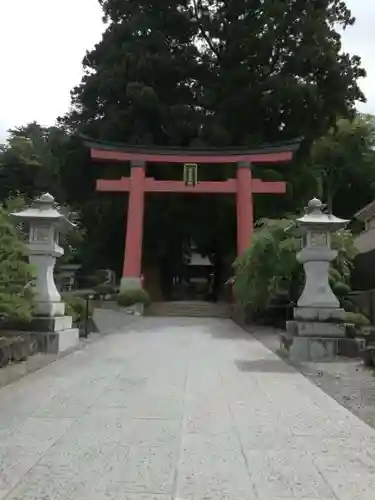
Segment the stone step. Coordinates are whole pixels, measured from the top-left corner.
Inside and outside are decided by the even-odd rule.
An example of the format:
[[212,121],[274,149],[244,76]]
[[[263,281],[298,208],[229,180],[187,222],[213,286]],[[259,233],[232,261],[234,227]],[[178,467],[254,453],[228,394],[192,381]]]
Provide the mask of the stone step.
[[214,304],[214,303],[194,301],[181,301],[179,302],[158,302],[151,304],[146,313],[149,316],[163,316],[186,317],[206,317],[227,318],[231,318],[231,305],[224,303]]
[[147,311],[146,316],[160,316],[195,317],[216,317],[229,318],[230,316],[229,312],[223,311],[212,311],[176,310],[163,310],[163,311],[151,309]]

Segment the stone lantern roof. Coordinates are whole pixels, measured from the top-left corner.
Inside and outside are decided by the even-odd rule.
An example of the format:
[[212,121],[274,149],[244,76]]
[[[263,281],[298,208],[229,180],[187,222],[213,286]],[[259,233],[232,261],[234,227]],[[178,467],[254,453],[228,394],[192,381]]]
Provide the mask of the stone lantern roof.
[[317,228],[321,229],[334,231],[345,227],[351,221],[343,219],[337,217],[332,214],[328,214],[322,211],[325,209],[326,205],[322,203],[320,199],[314,198],[309,201],[306,211],[303,217],[297,219],[297,224],[302,228],[309,229]]
[[28,222],[40,220],[39,221],[49,222],[52,224],[57,224],[67,229],[70,227],[75,227],[75,224],[70,221],[66,216],[66,215],[59,211],[54,198],[50,193],[45,193],[36,199],[31,206],[18,212],[12,213],[11,215]]

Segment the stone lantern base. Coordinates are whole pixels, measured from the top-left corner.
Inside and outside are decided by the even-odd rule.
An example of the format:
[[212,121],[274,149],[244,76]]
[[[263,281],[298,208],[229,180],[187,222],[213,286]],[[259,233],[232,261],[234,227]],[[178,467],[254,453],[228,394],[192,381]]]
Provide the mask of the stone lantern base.
[[319,322],[344,322],[345,316],[345,310],[340,308],[324,307],[295,307],[294,310],[294,316],[293,316],[295,320],[310,322],[316,321]]
[[74,347],[79,343],[79,329],[75,328],[72,328],[72,317],[68,316],[46,317],[39,316],[34,318],[28,327],[31,335],[36,339],[39,351],[44,353],[55,354],[65,351]]
[[65,303],[60,301],[59,302],[53,301],[35,301],[35,315],[39,317],[45,317],[49,318],[54,317],[63,317],[65,313]]
[[287,331],[281,334],[280,345],[282,352],[288,356],[291,361],[303,362],[310,361],[325,361],[334,359],[336,356],[357,357],[364,346],[365,341],[361,339],[355,339],[347,337],[346,333],[349,328],[353,328],[354,325],[329,321],[312,321],[295,320],[287,322]]

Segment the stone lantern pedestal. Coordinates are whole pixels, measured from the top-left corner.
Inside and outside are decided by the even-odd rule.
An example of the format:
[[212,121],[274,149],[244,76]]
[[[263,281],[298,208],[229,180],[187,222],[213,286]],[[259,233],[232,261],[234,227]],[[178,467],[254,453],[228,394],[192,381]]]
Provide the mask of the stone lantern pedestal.
[[56,209],[54,197],[47,193],[36,199],[32,206],[20,212],[11,214],[12,216],[27,224],[29,234],[28,251],[30,264],[34,267],[36,275],[35,282],[33,283],[35,296],[34,303],[34,317],[30,326],[28,325],[29,331],[36,336],[39,348],[42,352],[57,353],[64,351],[76,345],[79,341],[79,330],[72,327],[72,317],[65,315],[65,304],[61,301],[61,297],[56,287],[54,279],[54,270],[56,259],[62,256],[64,251],[59,245],[59,233],[74,225]]
[[[314,198],[309,203],[304,216],[297,220],[297,224],[305,232],[303,248],[297,255],[297,260],[304,265],[305,279],[305,287],[294,311],[294,320],[287,322],[287,332],[281,335],[281,348],[292,360],[301,361],[309,361],[329,359],[341,354],[348,355],[357,341],[346,337],[345,311],[340,308],[340,303],[329,285],[329,271],[331,262],[337,257],[337,252],[331,248],[331,236],[333,232],[346,227],[349,221],[338,218],[331,214],[323,213],[324,206],[320,200]],[[354,351],[358,350],[359,346],[355,345]]]

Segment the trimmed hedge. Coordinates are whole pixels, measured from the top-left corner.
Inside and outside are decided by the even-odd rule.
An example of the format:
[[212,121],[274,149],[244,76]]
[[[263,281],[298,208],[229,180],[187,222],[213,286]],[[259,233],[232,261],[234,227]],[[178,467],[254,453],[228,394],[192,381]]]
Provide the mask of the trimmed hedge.
[[[65,303],[66,307],[65,308],[65,314],[68,316],[72,316],[73,320],[73,323],[79,323],[85,320],[86,302],[84,298],[78,295],[70,294],[63,294],[62,299]],[[89,311],[89,316],[92,316],[92,310]],[[90,301],[89,306],[90,308]]]
[[142,304],[146,307],[150,305],[150,296],[145,290],[141,289],[134,289],[132,290],[125,290],[119,293],[117,300],[119,306],[125,307],[129,307],[133,305],[138,303]]
[[370,325],[370,321],[366,316],[361,313],[347,312],[345,315],[345,321],[348,323],[352,323],[357,327],[361,327],[368,326]]
[[339,282],[333,283],[332,286],[333,290],[335,294],[338,298],[343,298],[347,297],[350,292],[351,291],[349,286],[347,284],[340,281]]
[[111,284],[103,283],[104,284],[100,284],[94,287],[94,291],[96,295],[102,296],[113,295],[116,293],[116,288],[115,286]]

